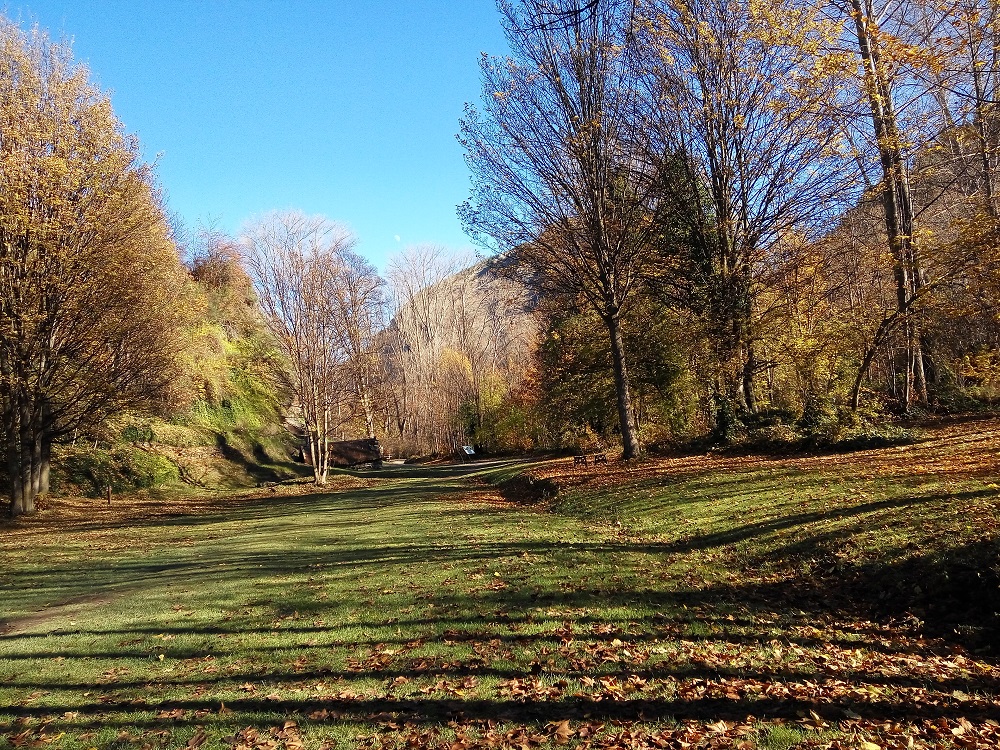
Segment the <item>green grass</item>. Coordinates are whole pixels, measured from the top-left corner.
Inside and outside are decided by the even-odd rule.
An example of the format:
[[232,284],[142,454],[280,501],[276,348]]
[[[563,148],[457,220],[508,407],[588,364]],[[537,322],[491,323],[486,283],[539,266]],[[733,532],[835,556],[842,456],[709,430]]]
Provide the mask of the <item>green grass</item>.
[[[680,556],[686,566],[696,565],[705,582],[793,586],[811,595],[871,600],[869,610],[932,621],[940,632],[958,627],[978,637],[979,645],[989,645],[1000,628],[998,513],[1000,490],[990,469],[954,470],[964,457],[960,441],[950,451],[933,444],[922,449],[891,449],[854,454],[782,458],[728,457],[688,460],[682,472],[639,471],[611,482],[587,482],[564,490],[550,506],[556,513],[614,524],[624,536],[659,544],[662,551]],[[975,460],[992,462],[992,443]]]
[[99,504],[64,521],[44,515],[0,530],[0,619],[9,626],[0,637],[0,747],[115,748],[547,747],[552,746],[618,747],[849,748],[871,741],[882,747],[949,747],[959,738],[991,741],[1000,673],[991,657],[968,650],[959,639],[928,635],[915,624],[876,618],[842,605],[827,570],[800,568],[823,538],[834,553],[871,531],[876,546],[861,557],[891,566],[903,537],[932,519],[933,497],[947,492],[962,515],[938,519],[939,547],[976,512],[996,507],[997,490],[956,480],[954,487],[839,474],[749,460],[745,468],[674,475],[625,474],[606,488],[585,481],[563,492],[554,508],[524,507],[503,501],[493,487],[526,467],[405,468],[379,473],[344,472],[326,494],[284,494],[202,501],[172,517],[114,506],[114,518]]
[[761,750],[788,750],[797,746],[806,740],[807,736],[805,732],[798,727],[783,725],[774,725],[763,729],[758,736],[758,740]]
[[909,555],[915,548],[925,553],[941,541],[950,546],[966,524],[981,528],[985,516],[993,512],[998,492],[991,482],[975,478],[953,479],[922,475],[902,476],[867,475],[863,472],[847,475],[842,471],[752,464],[716,472],[711,469],[667,481],[658,476],[598,490],[588,488],[564,493],[553,507],[556,511],[583,518],[598,519],[619,524],[625,533],[670,543],[678,549],[709,549],[736,559],[748,555],[779,572],[789,559],[822,558],[829,562],[878,558],[883,564]]

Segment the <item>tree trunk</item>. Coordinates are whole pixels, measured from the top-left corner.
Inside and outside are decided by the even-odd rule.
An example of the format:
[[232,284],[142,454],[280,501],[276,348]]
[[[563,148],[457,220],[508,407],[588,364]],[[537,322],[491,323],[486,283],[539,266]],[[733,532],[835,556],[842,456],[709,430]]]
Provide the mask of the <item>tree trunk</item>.
[[357,384],[359,400],[361,404],[366,426],[367,437],[376,438],[375,421],[375,412],[371,395],[366,383],[359,380]]
[[319,484],[319,476],[320,446],[316,430],[307,426],[309,449],[315,484]]
[[325,485],[327,481],[330,452],[330,442],[329,438],[330,424],[330,409],[328,404],[323,409],[323,414],[322,433],[320,437],[319,444],[320,455],[317,462],[316,485]]
[[50,477],[52,440],[48,433],[43,432],[42,439],[40,459],[40,471],[39,494],[47,496],[50,491]]
[[860,395],[863,382],[873,359],[875,350],[872,347],[866,354],[863,361],[856,374],[854,383],[851,392],[851,407],[853,411],[857,411],[860,406]]
[[10,516],[16,516],[21,514],[23,506],[19,446],[19,435],[16,430],[7,430],[7,465],[9,482]]
[[11,467],[11,516],[17,516],[34,513],[36,509],[35,502],[37,491],[37,478],[34,471],[36,446],[37,442],[30,408],[23,403],[17,406],[17,428],[13,432],[11,451],[12,456]]
[[757,411],[757,402],[754,387],[754,377],[757,367],[757,361],[754,347],[752,343],[746,344],[746,356],[742,373],[742,386],[746,409],[749,414],[755,414]]
[[35,500],[36,495],[32,480],[32,453],[31,446],[21,445],[19,451],[19,460],[12,478],[12,495],[11,516],[16,516],[32,514],[36,511]]
[[910,331],[912,358],[909,366],[913,375],[915,400],[927,405],[929,399],[928,396],[927,381],[924,363],[925,355],[924,345],[915,321],[911,321]]
[[31,491],[33,498],[37,498],[41,491],[42,463],[42,438],[40,433],[36,433],[33,438],[31,445],[31,468],[30,472],[31,484]]
[[[975,103],[975,118],[978,138],[979,154],[981,163],[984,200],[989,216],[995,220],[1000,217],[997,210],[995,180],[989,133],[988,129],[990,121],[994,118],[992,95],[986,91],[982,78],[983,72],[982,66],[973,64],[972,68],[973,76]],[[994,46],[993,51],[993,70],[996,70],[997,50]]]
[[625,358],[621,324],[618,314],[606,315],[604,321],[607,327],[610,337],[617,402],[622,437],[623,459],[628,461],[638,456],[641,449],[639,444],[631,402],[629,379]]
[[[876,44],[878,29],[872,30],[869,8],[862,6],[862,0],[851,0],[859,51],[863,65],[868,99],[882,168],[882,201],[888,242],[893,260],[893,273],[896,285],[897,313],[904,318],[906,369],[904,384],[903,405],[906,410],[915,399],[926,402],[927,397],[923,374],[923,359],[916,322],[913,317],[912,304],[923,284],[917,250],[914,244],[914,216],[906,163],[902,152],[901,139],[889,81]],[[851,403],[857,403],[860,391],[856,385]]]

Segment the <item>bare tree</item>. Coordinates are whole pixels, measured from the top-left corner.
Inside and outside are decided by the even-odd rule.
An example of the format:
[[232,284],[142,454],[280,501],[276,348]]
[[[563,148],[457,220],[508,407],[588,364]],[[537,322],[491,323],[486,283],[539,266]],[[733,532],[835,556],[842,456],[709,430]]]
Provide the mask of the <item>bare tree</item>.
[[292,386],[305,428],[316,484],[326,484],[329,465],[329,445],[337,430],[350,417],[345,415],[345,398],[351,387],[348,365],[351,353],[343,346],[348,336],[341,325],[339,303],[343,290],[338,287],[338,273],[355,240],[346,229],[326,219],[289,211],[268,215],[247,226],[240,237],[244,258],[267,322],[290,363]]
[[437,402],[444,396],[439,386],[441,354],[447,345],[451,319],[446,281],[462,269],[462,261],[438,246],[418,246],[409,248],[390,261],[387,275],[391,292],[391,322],[385,333],[385,360],[387,389],[392,406],[392,417],[398,438],[412,441],[414,446],[438,452],[451,440],[440,416],[444,411]]
[[814,13],[800,8],[767,8],[745,0],[656,0],[642,4],[647,21],[643,34],[649,104],[645,112],[652,148],[649,158],[663,160],[662,170],[674,175],[664,186],[663,200],[669,202],[673,232],[664,232],[668,270],[659,269],[654,284],[671,292],[669,296],[703,315],[709,327],[718,368],[713,383],[721,430],[730,410],[756,412],[754,377],[766,364],[759,355],[759,301],[779,263],[788,263],[787,251],[801,246],[800,237],[816,237],[826,230],[845,200],[857,195],[848,183],[850,160],[841,147],[837,120],[830,117],[827,104],[838,82],[815,64],[814,41],[824,31]]
[[387,371],[386,383],[396,436],[405,450],[440,452],[454,450],[472,437],[468,429],[482,427],[487,418],[484,399],[506,394],[524,373],[533,332],[533,319],[525,312],[528,305],[525,288],[493,275],[469,256],[452,254],[437,246],[420,246],[407,249],[391,261],[388,274],[393,300],[392,319],[384,334],[384,359]]
[[979,15],[968,3],[937,4],[914,0],[838,0],[825,6],[829,16],[841,26],[832,44],[826,45],[825,59],[841,64],[842,84],[837,100],[844,129],[856,151],[859,173],[868,187],[864,201],[878,204],[887,276],[891,277],[893,304],[883,309],[862,352],[852,394],[852,404],[859,406],[861,387],[878,353],[900,350],[892,369],[899,369],[903,386],[900,400],[903,408],[928,400],[928,364],[933,364],[922,322],[928,301],[965,263],[939,263],[941,251],[957,260],[945,198],[979,182],[986,194],[986,204],[992,202],[988,150],[978,149],[987,158],[984,171],[968,168],[971,160],[962,154],[970,140],[962,127],[962,109],[969,113],[968,100],[956,110],[960,89],[987,91],[989,77],[982,69],[959,84],[951,67],[964,54],[968,66],[986,65],[986,47],[974,38],[968,44],[955,38],[974,29],[961,21],[963,14]]
[[332,275],[327,303],[339,335],[339,345],[345,354],[354,401],[362,413],[367,437],[376,437],[376,398],[381,389],[377,347],[379,336],[385,324],[386,302],[384,295],[385,283],[370,262],[345,248],[330,265],[328,272]]
[[[889,8],[876,8],[872,0],[850,0],[842,11],[850,20],[862,71],[861,88],[867,104],[882,172],[879,185],[884,221],[896,285],[896,309],[877,330],[873,343],[863,359],[853,394],[853,404],[858,405],[861,378],[866,371],[876,346],[899,324],[904,325],[907,353],[905,406],[913,400],[915,390],[925,402],[927,395],[920,341],[911,308],[918,295],[923,282],[915,239],[914,211],[910,182],[909,164],[904,151],[906,142],[900,125],[897,77],[899,66],[893,64],[886,42],[893,43],[892,33],[888,28],[894,17]],[[898,4],[895,10],[906,7]]]
[[638,88],[632,54],[634,38],[632,3],[621,0],[586,2],[579,0],[500,0],[512,55],[509,59],[482,58],[483,98],[480,111],[468,106],[459,134],[473,178],[472,196],[459,210],[465,229],[491,249],[516,253],[536,286],[582,295],[603,321],[611,347],[624,459],[635,457],[639,451],[622,330],[622,316],[639,277],[638,269],[658,224],[650,214],[650,187],[654,184],[643,158],[633,147],[632,133]]

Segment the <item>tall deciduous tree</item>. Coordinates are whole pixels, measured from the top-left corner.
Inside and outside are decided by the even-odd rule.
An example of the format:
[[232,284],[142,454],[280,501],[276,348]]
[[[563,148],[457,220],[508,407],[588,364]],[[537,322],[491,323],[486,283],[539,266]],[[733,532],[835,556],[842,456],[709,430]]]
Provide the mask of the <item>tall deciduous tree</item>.
[[[881,311],[881,317],[862,354],[851,397],[854,407],[859,406],[861,386],[875,357],[887,345],[891,352],[896,338],[902,357],[892,357],[902,376],[901,402],[905,410],[915,401],[928,402],[926,367],[929,357],[921,326],[922,308],[928,297],[950,273],[930,273],[935,251],[931,228],[936,222],[930,214],[945,215],[931,172],[940,172],[943,160],[935,139],[957,135],[948,105],[949,96],[944,53],[953,49],[948,40],[947,19],[957,20],[958,5],[943,5],[912,0],[836,0],[827,11],[842,24],[841,33],[827,57],[842,60],[843,82],[838,100],[846,132],[857,149],[860,172],[869,186],[868,196],[879,203],[886,254],[886,272],[892,275],[894,304]],[[844,64],[845,50],[852,50],[852,58]]]
[[522,0],[500,0],[512,57],[482,60],[483,109],[468,108],[459,134],[473,178],[472,196],[459,210],[466,230],[495,249],[515,252],[537,286],[582,296],[600,317],[610,341],[624,458],[633,458],[640,450],[623,341],[622,318],[639,278],[639,269],[656,227],[651,211],[650,190],[655,182],[632,139],[638,89],[633,54],[633,3],[626,0]]
[[137,140],[126,135],[106,95],[88,81],[87,69],[74,64],[69,45],[54,43],[38,29],[27,33],[0,17],[0,424],[8,467],[12,514],[33,513],[37,496],[47,491],[51,445],[74,430],[88,428],[117,410],[166,406],[174,373],[180,308],[175,297],[183,285],[182,268],[158,199],[151,168],[141,162]]
[[787,239],[825,232],[841,200],[854,195],[847,184],[849,160],[839,145],[838,122],[829,116],[827,104],[838,83],[815,56],[829,29],[813,11],[745,0],[654,0],[643,4],[643,49],[650,101],[645,120],[655,147],[648,158],[665,160],[662,171],[672,171],[675,178],[665,185],[664,199],[671,204],[675,233],[666,234],[671,271],[655,281],[679,294],[679,300],[704,316],[711,334],[719,368],[713,380],[722,423],[731,410],[756,411],[754,376],[761,368],[758,301],[772,271],[786,253]]
[[351,251],[355,240],[346,229],[326,219],[292,211],[269,214],[245,228],[241,239],[245,261],[266,319],[291,366],[291,384],[304,424],[317,485],[326,483],[329,464],[329,445],[338,430],[353,418],[356,395],[367,398],[366,366],[363,359],[377,313],[374,308],[380,283],[372,268]]
[[385,283],[369,261],[346,249],[339,254],[329,270],[332,276],[327,304],[339,335],[339,345],[346,355],[349,383],[354,395],[354,404],[360,411],[364,422],[366,436],[376,438],[376,401],[382,389],[381,376],[382,369],[377,350],[379,335],[385,325],[386,303],[384,292]]

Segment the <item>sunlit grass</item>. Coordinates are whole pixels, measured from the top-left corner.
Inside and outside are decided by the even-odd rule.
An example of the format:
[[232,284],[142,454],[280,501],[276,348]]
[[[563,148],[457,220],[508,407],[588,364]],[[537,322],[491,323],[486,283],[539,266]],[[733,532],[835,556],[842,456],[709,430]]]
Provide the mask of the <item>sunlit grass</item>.
[[[990,659],[921,633],[917,626],[878,622],[827,599],[839,579],[824,567],[842,551],[860,549],[859,562],[881,560],[889,567],[917,530],[944,547],[963,541],[967,521],[996,506],[996,491],[977,478],[902,477],[748,460],[721,470],[650,472],[648,466],[612,475],[573,475],[554,506],[522,506],[502,500],[493,486],[526,467],[408,469],[345,479],[342,491],[231,500],[172,517],[119,514],[111,524],[100,507],[61,530],[42,517],[3,530],[0,577],[7,634],[0,635],[0,747],[39,743],[52,748],[231,747],[475,746],[512,747],[614,741],[628,731],[639,747],[677,740],[696,746],[712,737],[719,747],[853,746],[870,739],[888,748],[899,737],[881,725],[891,717],[901,737],[931,742],[920,717],[931,714],[948,743],[960,717],[987,733],[983,717],[996,710],[999,673]],[[551,462],[529,468],[544,473],[563,465]]]

